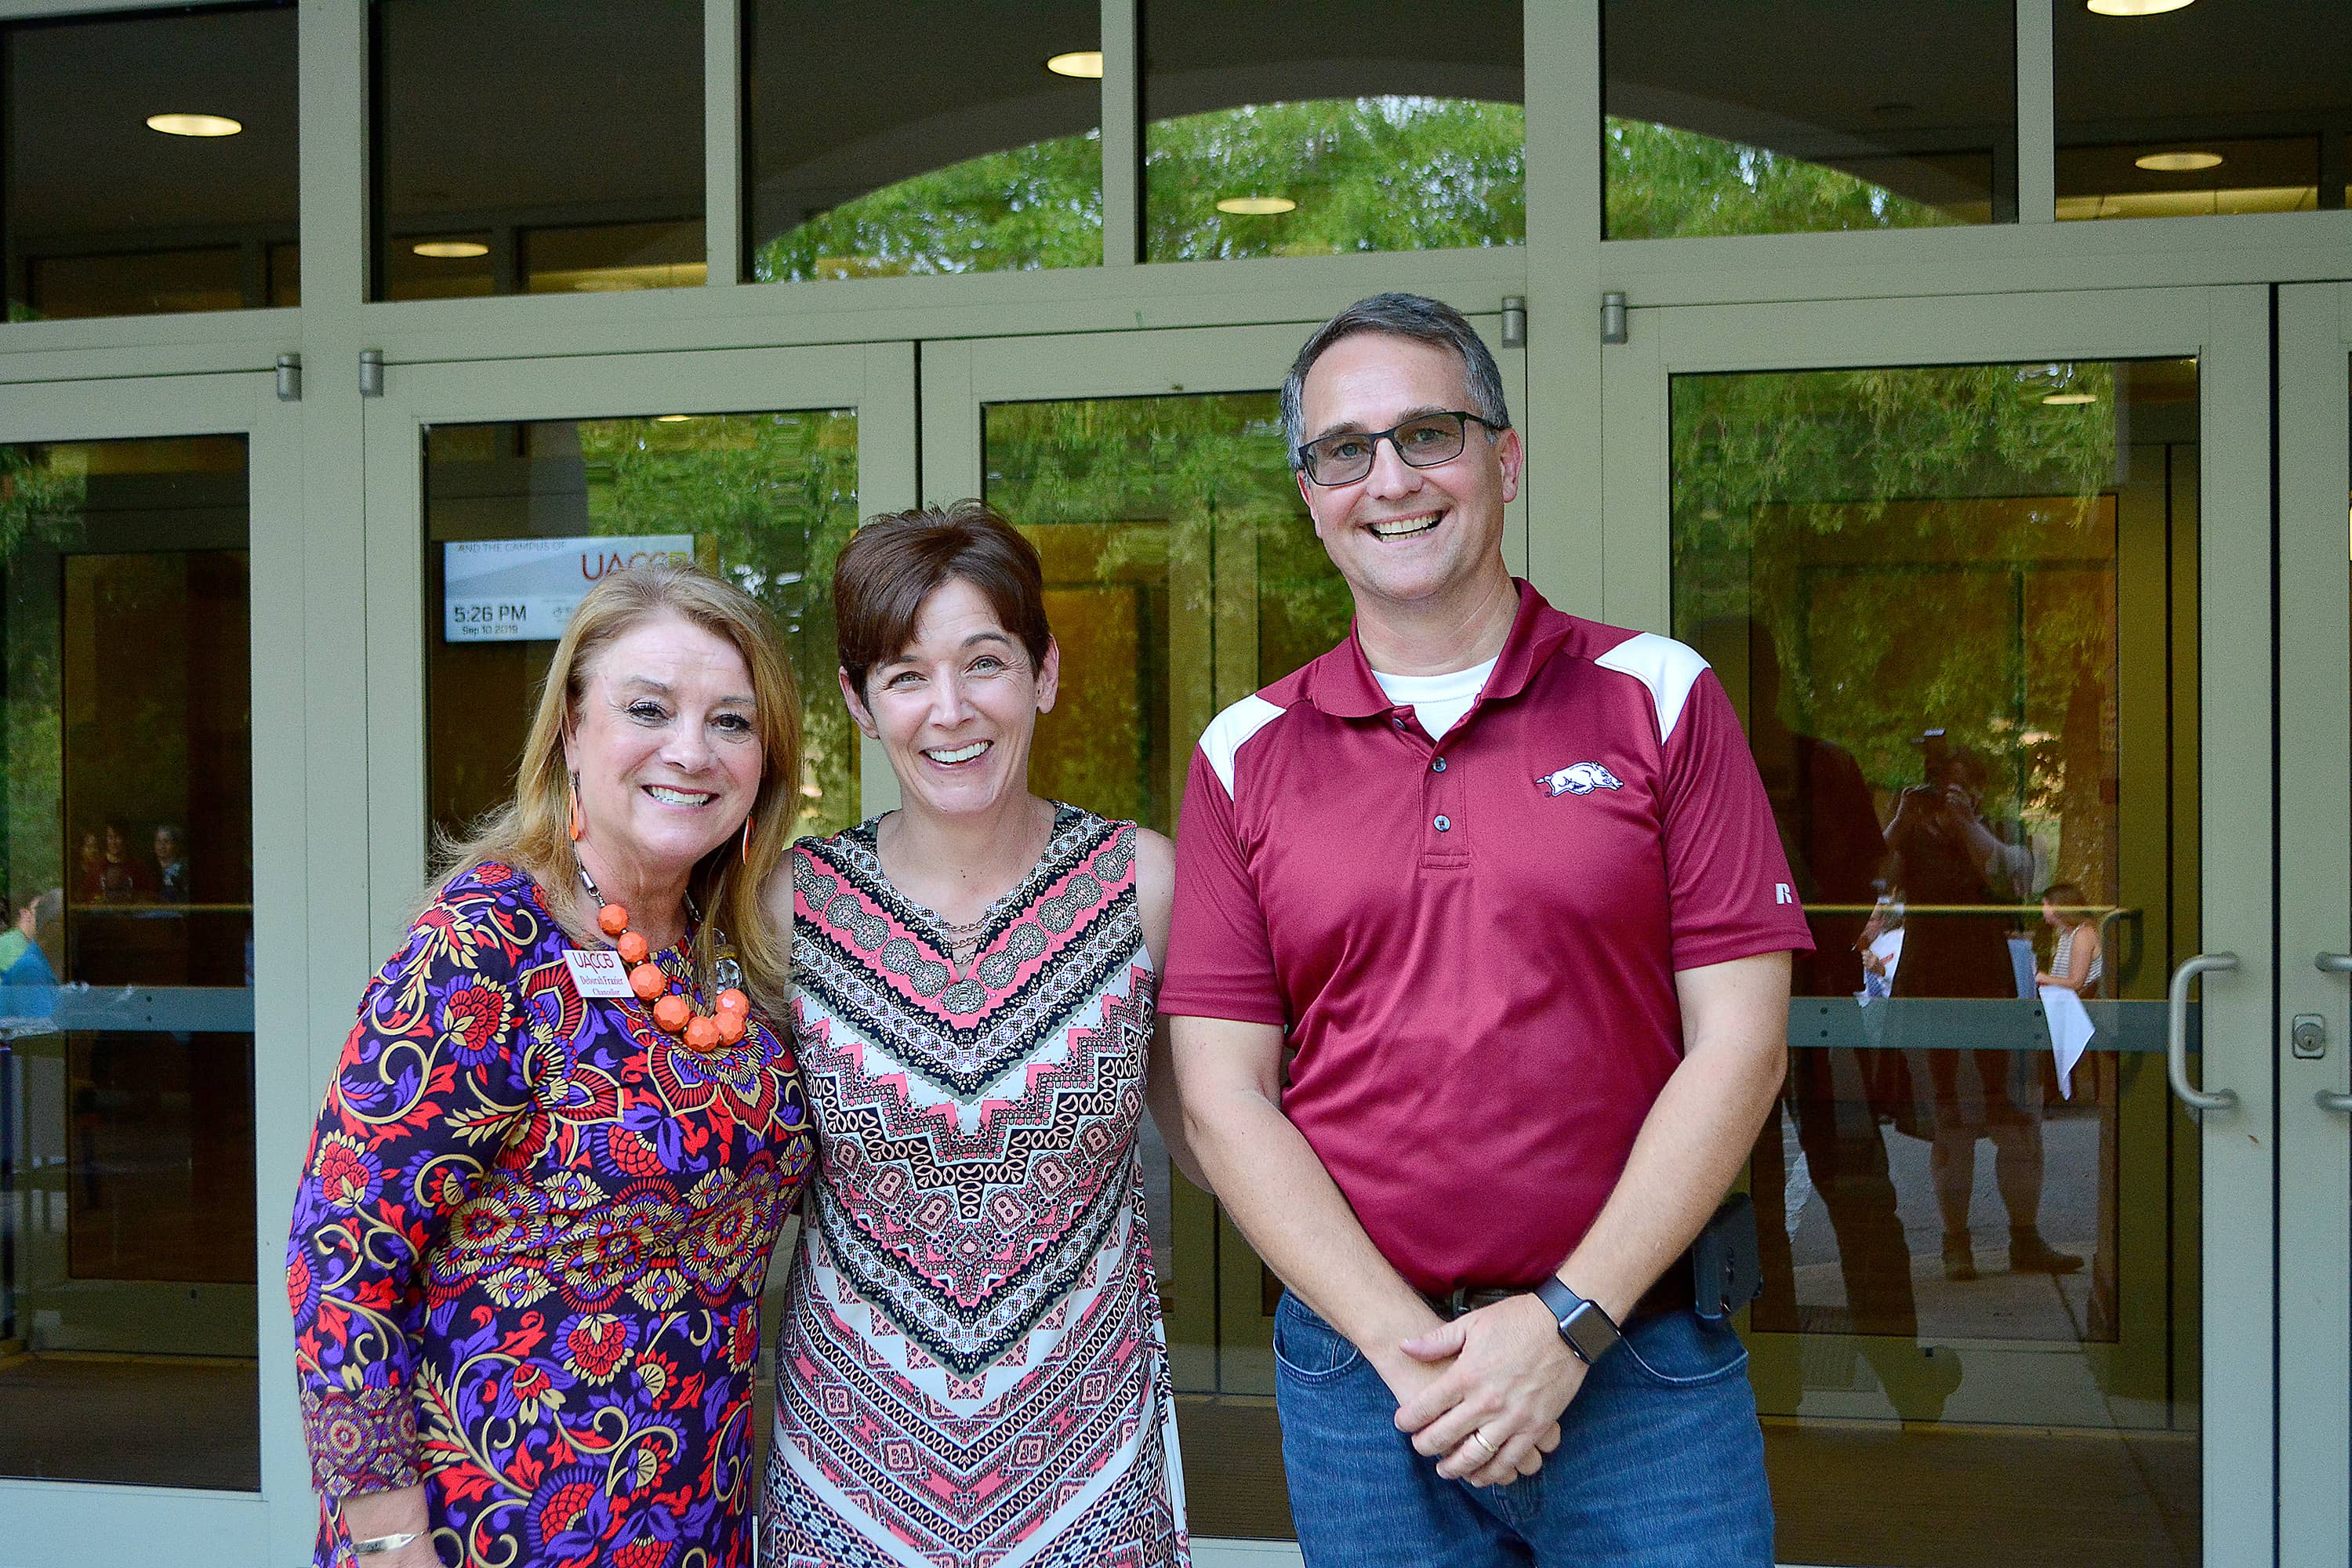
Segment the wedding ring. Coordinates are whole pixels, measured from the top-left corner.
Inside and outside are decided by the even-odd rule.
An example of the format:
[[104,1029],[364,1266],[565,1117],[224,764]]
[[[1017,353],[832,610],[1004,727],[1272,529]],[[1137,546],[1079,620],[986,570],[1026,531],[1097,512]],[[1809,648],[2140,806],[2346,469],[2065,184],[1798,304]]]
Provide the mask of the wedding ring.
[[1469,1436],[1469,1439],[1476,1444],[1486,1452],[1490,1459],[1499,1456],[1499,1449],[1484,1438],[1482,1431],[1475,1430]]

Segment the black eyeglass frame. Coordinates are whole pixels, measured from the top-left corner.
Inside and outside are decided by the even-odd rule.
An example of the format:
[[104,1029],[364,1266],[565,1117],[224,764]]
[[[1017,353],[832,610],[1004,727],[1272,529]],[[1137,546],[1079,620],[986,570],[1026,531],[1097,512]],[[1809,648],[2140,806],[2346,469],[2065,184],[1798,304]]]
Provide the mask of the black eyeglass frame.
[[[1385,438],[1405,466],[1421,468],[1437,466],[1459,457],[1467,445],[1467,423],[1476,422],[1495,437],[1510,427],[1507,422],[1499,424],[1478,414],[1462,410],[1434,410],[1415,415],[1389,428],[1374,432],[1341,431],[1320,437],[1296,448],[1294,454],[1302,473],[1319,488],[1334,488],[1339,485],[1361,482],[1377,460],[1377,445]],[[1340,438],[1367,440],[1372,451],[1363,474],[1346,479],[1325,480],[1318,475],[1314,447],[1321,442]],[[1461,427],[1461,443],[1443,456],[1415,460],[1395,438],[1398,431],[1419,423],[1436,418],[1453,418]]]

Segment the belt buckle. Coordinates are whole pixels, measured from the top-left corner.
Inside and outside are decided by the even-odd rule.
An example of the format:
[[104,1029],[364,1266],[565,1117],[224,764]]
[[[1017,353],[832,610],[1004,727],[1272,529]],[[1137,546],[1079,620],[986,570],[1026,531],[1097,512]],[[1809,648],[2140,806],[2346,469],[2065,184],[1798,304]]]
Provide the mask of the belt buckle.
[[1471,1292],[1467,1287],[1458,1286],[1441,1300],[1446,1321],[1454,1321],[1466,1314],[1470,1310],[1467,1299]]

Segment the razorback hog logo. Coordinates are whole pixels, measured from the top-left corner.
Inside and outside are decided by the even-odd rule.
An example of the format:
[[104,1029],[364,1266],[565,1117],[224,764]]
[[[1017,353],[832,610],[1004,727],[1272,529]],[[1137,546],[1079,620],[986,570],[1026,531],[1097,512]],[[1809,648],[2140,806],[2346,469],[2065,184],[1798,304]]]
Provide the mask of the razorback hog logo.
[[1622,782],[1600,763],[1589,761],[1577,763],[1546,775],[1538,775],[1537,782],[1545,787],[1549,795],[1555,797],[1564,794],[1582,795],[1600,788],[1616,790],[1622,787]]

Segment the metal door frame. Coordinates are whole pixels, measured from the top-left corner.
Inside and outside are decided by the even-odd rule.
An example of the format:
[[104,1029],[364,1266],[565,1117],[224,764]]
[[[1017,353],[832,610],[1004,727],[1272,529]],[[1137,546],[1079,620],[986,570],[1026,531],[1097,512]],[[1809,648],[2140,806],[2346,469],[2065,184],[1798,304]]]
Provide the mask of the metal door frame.
[[[316,1510],[295,1395],[290,1320],[280,1288],[293,1180],[309,1124],[308,886],[305,844],[310,824],[306,628],[314,594],[331,600],[353,584],[312,582],[306,573],[299,409],[278,400],[269,371],[0,386],[0,431],[10,443],[230,435],[246,437],[252,670],[255,931],[254,1052],[260,1490],[256,1494],[68,1481],[0,1479],[0,1512],[10,1521],[0,1560],[100,1568],[121,1561],[127,1542],[169,1541],[194,1563],[230,1565],[284,1556],[315,1529]],[[103,1509],[109,1529],[91,1530],[92,1509]]]
[[[2274,1026],[2279,1182],[2280,1562],[2342,1568],[2352,1559],[2352,1138],[2345,1112],[2321,1107],[2315,1097],[2347,1091],[2352,1033],[2347,976],[2319,970],[2317,952],[2352,953],[2352,569],[2347,569],[2347,407],[2352,405],[2352,284],[2303,284],[2278,289],[2277,697],[2279,732],[2279,1016]],[[2328,1041],[2325,1058],[2298,1058],[2291,1039],[2296,1016],[2321,1017]]]

